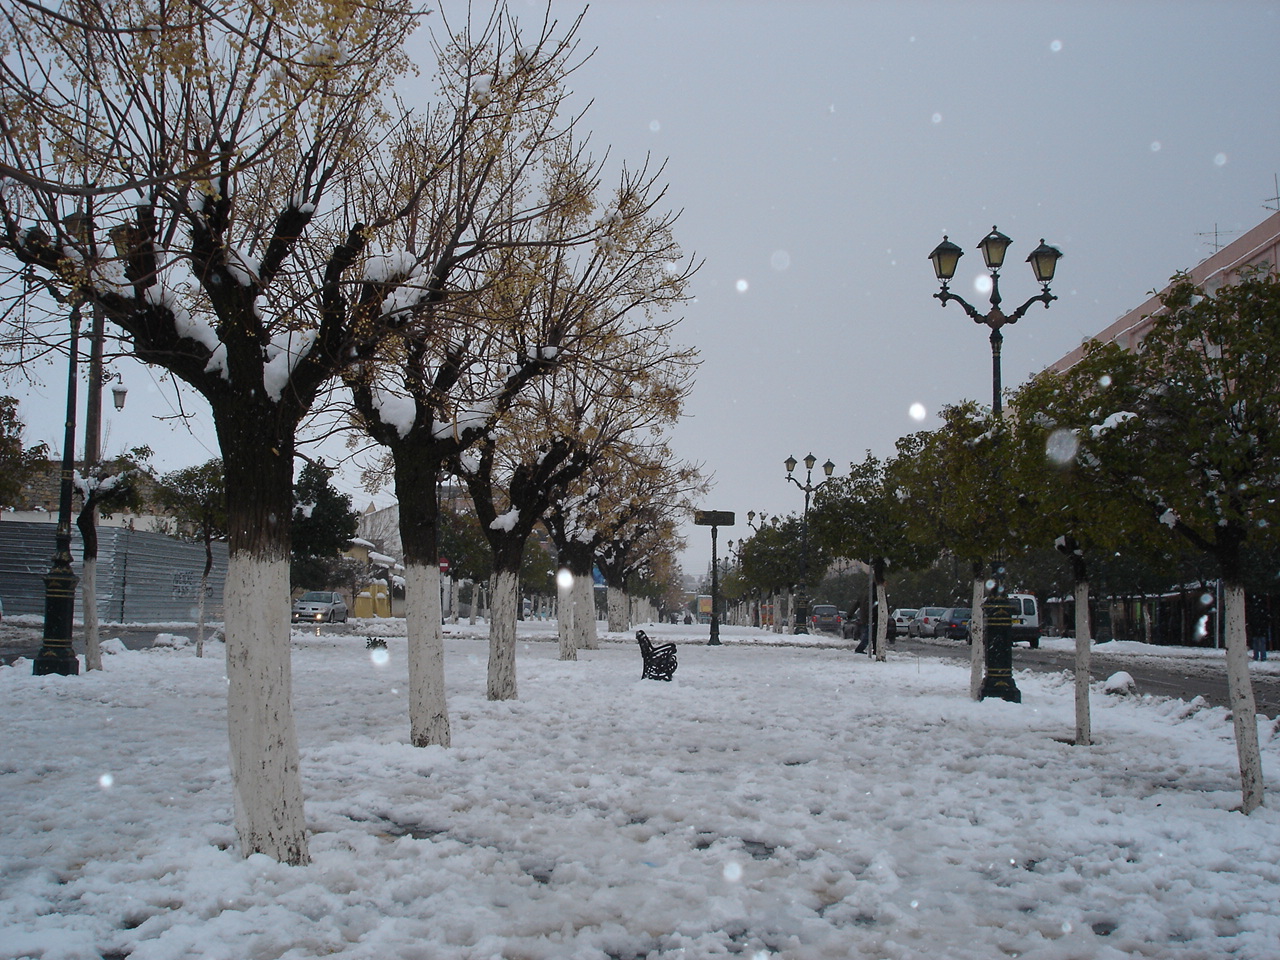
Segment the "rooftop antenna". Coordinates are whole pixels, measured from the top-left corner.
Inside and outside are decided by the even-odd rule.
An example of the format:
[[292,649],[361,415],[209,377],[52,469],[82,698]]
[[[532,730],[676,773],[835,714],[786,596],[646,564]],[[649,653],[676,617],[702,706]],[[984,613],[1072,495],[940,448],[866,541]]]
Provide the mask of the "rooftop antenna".
[[1280,175],[1273,174],[1273,182],[1275,193],[1272,198],[1269,198],[1264,201],[1264,208],[1276,212],[1280,212]]
[[1216,222],[1212,232],[1197,232],[1195,236],[1204,237],[1213,236],[1212,244],[1214,253],[1218,252],[1226,244],[1220,241],[1220,236],[1231,236],[1242,232],[1238,230],[1228,231],[1220,231]]

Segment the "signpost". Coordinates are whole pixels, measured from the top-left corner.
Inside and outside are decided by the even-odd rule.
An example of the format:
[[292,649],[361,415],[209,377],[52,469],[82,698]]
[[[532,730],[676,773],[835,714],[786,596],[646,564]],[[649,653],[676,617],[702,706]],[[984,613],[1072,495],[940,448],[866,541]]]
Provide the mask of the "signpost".
[[722,526],[734,526],[735,516],[732,511],[694,511],[694,525],[711,526],[712,561],[711,559],[712,573],[711,597],[712,603],[709,645],[721,645],[719,634],[719,590],[717,548],[717,527]]

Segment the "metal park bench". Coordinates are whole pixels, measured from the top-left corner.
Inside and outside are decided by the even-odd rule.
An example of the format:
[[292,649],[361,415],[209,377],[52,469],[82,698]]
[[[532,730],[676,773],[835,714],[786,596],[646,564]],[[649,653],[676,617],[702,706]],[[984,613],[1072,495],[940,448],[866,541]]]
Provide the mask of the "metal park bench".
[[643,661],[642,678],[670,681],[677,668],[676,646],[673,642],[655,646],[643,631],[637,631],[636,638],[641,650]]

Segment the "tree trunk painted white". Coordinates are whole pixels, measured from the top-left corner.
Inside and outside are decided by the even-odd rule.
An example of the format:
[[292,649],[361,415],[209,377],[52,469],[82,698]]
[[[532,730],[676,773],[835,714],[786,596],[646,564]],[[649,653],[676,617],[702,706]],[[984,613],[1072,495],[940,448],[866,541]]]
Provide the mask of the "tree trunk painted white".
[[1155,601],[1143,601],[1144,614],[1143,618],[1144,624],[1144,641],[1149,644],[1153,642],[1154,614],[1156,605]]
[[84,629],[86,670],[103,670],[96,596],[96,578],[97,558],[83,559],[80,585],[82,592],[82,614]]
[[557,628],[559,644],[559,659],[565,661],[577,660],[577,636],[574,627],[575,608],[572,581],[566,577],[556,576],[557,591],[556,600]]
[[469,624],[474,625],[477,620],[478,610],[482,594],[482,584],[473,581],[472,587],[470,608],[469,613]]
[[1242,810],[1247,815],[1264,804],[1264,786],[1258,739],[1256,702],[1249,673],[1249,657],[1246,630],[1245,593],[1242,584],[1226,583],[1224,589],[1226,656],[1228,690],[1241,774]]
[[875,659],[881,662],[887,661],[887,627],[890,611],[887,605],[886,585],[882,582],[877,582],[875,586],[877,609],[881,612],[877,619],[875,640],[874,641]]
[[405,575],[405,602],[409,690],[410,735],[413,746],[451,746],[451,735],[445,687],[443,636],[440,603],[440,573],[438,565],[406,562]]
[[1074,594],[1075,616],[1075,673],[1076,745],[1091,745],[1090,689],[1091,679],[1090,666],[1092,641],[1089,620],[1089,603],[1090,587],[1087,580],[1075,583]]
[[597,620],[595,605],[595,589],[592,577],[589,574],[575,578],[573,590],[574,596],[574,628],[577,635],[576,644],[578,649],[594,650],[599,648]]
[[972,594],[970,630],[971,644],[970,679],[970,698],[976,701],[980,700],[985,670],[985,624],[982,607],[985,596],[985,577],[974,577],[972,584]]
[[450,621],[453,625],[458,623],[459,615],[460,591],[460,583],[458,579],[451,577],[449,582],[450,590]]
[[237,830],[244,855],[259,851],[281,862],[302,866],[309,861],[296,734],[291,701],[289,598],[289,559],[271,560],[237,550],[229,559],[226,580],[226,665],[228,685],[228,723]]
[[494,587],[491,603],[490,636],[487,687],[487,699],[492,700],[517,699],[516,667],[515,663],[517,606],[518,600],[518,574],[514,571],[499,571],[494,578]]
[[208,590],[208,573],[204,572],[202,576],[197,608],[197,635],[196,654],[197,658],[203,658],[206,627],[206,598]]
[[607,589],[607,628],[610,633],[626,632],[630,626],[630,609],[629,596],[622,590],[611,585]]

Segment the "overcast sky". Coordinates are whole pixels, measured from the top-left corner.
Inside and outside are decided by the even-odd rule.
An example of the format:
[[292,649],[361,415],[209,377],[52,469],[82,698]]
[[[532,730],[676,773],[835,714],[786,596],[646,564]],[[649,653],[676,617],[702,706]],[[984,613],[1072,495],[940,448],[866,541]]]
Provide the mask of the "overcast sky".
[[[748,533],[745,514],[800,512],[804,495],[785,480],[785,457],[832,459],[842,474],[866,452],[891,457],[898,436],[938,426],[938,409],[969,398],[991,403],[989,331],[967,319],[958,305],[940,307],[928,255],[945,233],[967,251],[952,288],[985,310],[987,300],[972,285],[984,269],[976,244],[995,224],[1014,240],[1001,281],[1006,308],[1039,292],[1024,259],[1042,238],[1064,252],[1052,290],[1062,299],[1005,329],[1003,373],[1006,388],[1017,385],[1141,302],[1176,270],[1188,268],[1275,210],[1280,157],[1280,2],[818,2],[814,0],[597,0],[588,10],[581,35],[595,56],[572,79],[575,92],[595,102],[588,116],[594,143],[618,159],[665,158],[671,207],[684,210],[676,232],[685,250],[704,260],[679,336],[702,350],[702,365],[673,445],[715,478],[704,508],[737,512],[740,525],[720,531],[721,548]],[[193,435],[150,418],[166,409],[151,374],[137,365],[120,365],[131,392],[124,414],[108,413],[107,453],[148,441],[165,471],[217,455],[207,416]],[[45,390],[23,401],[29,441],[47,440],[60,450],[65,381],[52,370]],[[689,525],[685,571],[701,572],[710,558],[709,532]],[[570,21],[584,5],[556,0],[554,14]],[[371,499],[350,475],[341,482],[361,506]],[[542,4],[513,0],[513,8],[541,16]]]

